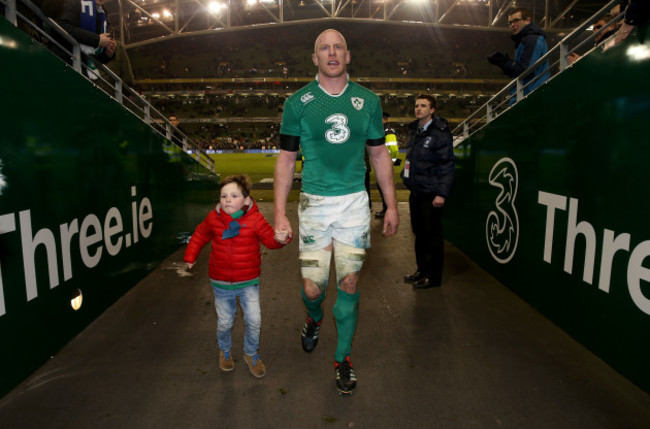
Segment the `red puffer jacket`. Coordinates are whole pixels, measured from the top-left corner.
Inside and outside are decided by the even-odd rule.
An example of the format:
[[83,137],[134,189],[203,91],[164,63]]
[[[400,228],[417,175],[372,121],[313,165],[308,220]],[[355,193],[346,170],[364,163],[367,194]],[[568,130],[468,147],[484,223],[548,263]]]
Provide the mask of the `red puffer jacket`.
[[222,211],[219,205],[207,215],[204,221],[198,225],[190,240],[183,260],[188,263],[194,263],[204,245],[213,240],[209,262],[209,275],[211,279],[226,282],[241,282],[251,280],[259,277],[261,270],[261,259],[260,242],[269,249],[276,249],[284,246],[274,240],[274,230],[260,212],[256,203],[253,199],[248,209],[237,221],[240,225],[239,234],[234,237],[225,239],[222,238],[223,233],[234,219]]

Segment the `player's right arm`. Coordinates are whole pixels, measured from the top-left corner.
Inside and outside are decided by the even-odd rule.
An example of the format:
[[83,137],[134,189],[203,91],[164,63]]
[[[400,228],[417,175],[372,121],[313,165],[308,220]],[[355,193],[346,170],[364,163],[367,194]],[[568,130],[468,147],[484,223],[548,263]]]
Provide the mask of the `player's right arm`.
[[286,205],[292,185],[296,159],[296,153],[299,142],[299,137],[285,135],[281,135],[281,148],[276,161],[274,176],[274,231],[284,233],[288,232],[289,236],[292,236],[292,231],[290,223],[286,215]]

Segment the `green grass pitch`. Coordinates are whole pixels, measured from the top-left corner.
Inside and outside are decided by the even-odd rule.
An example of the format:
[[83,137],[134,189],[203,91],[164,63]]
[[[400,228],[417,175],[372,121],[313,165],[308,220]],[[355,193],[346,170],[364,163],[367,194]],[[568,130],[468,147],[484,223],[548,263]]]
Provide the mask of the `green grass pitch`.
[[[215,160],[216,172],[223,178],[229,175],[236,174],[247,174],[255,185],[266,179],[272,179],[273,175],[276,158],[276,153],[226,153],[224,154],[214,154],[210,156]],[[257,201],[273,201],[273,193],[271,189],[254,189],[252,194]],[[374,176],[374,172],[371,171],[371,197],[372,201],[381,201],[376,185],[376,180]],[[397,189],[397,201],[408,201],[408,190]],[[394,171],[395,183],[400,185],[401,181],[400,176],[401,167],[395,167]],[[290,201],[298,201],[299,190],[293,190],[289,197]],[[299,161],[296,166],[297,173],[301,170],[301,164]],[[405,155],[400,152],[400,156],[403,160]]]

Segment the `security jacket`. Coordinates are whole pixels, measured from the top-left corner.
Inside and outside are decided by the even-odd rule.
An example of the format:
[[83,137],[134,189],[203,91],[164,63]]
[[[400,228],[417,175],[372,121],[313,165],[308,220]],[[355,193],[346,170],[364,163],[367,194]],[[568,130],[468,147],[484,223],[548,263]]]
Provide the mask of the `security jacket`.
[[401,174],[402,179],[407,188],[416,195],[427,194],[434,194],[445,198],[449,196],[454,179],[455,171],[455,162],[453,150],[453,139],[446,120],[442,118],[433,116],[433,120],[427,129],[422,132],[418,133],[418,120],[412,122],[409,126],[409,137],[405,164]]

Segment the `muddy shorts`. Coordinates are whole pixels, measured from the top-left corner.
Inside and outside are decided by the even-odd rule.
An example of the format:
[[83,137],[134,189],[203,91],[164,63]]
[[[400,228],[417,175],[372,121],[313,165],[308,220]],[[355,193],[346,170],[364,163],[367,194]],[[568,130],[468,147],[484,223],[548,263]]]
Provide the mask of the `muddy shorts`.
[[298,211],[300,240],[298,249],[302,252],[323,249],[331,244],[333,239],[353,247],[366,249],[370,247],[370,214],[367,191],[363,191],[340,196],[321,196],[304,193],[300,193],[300,201]]

